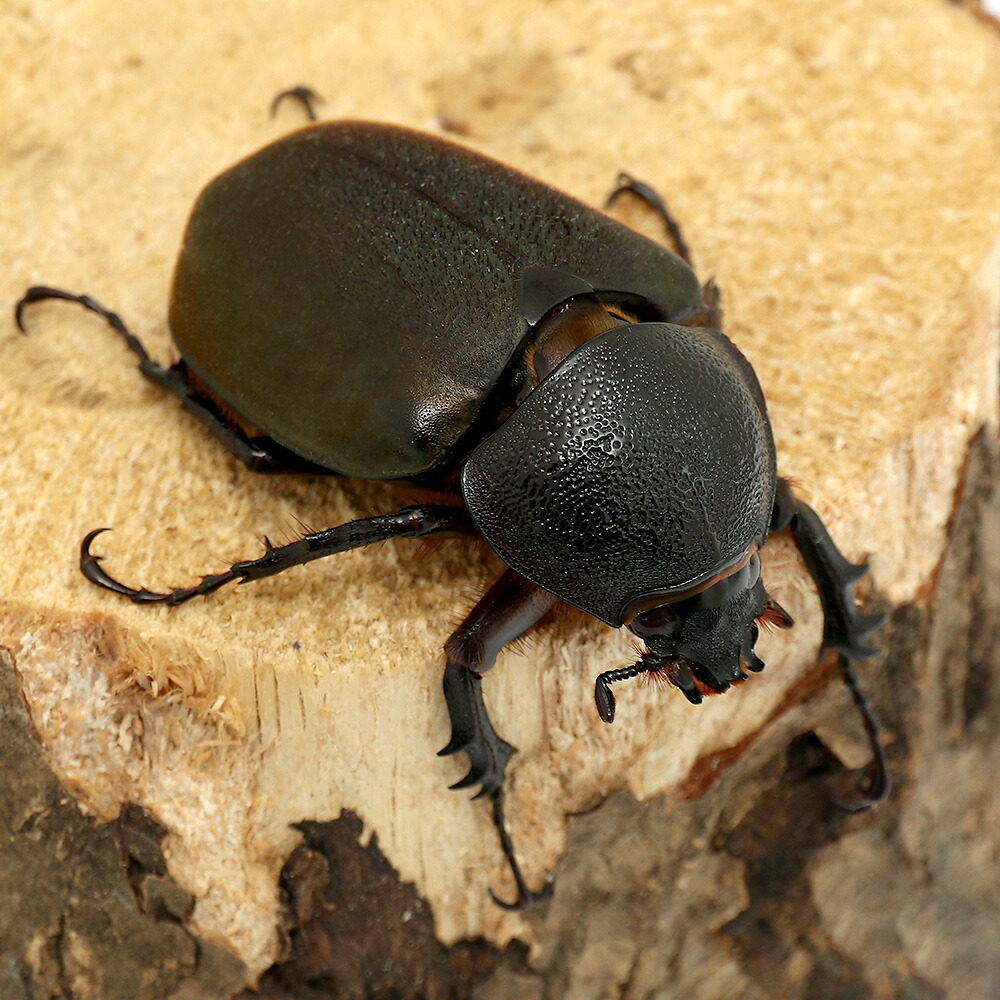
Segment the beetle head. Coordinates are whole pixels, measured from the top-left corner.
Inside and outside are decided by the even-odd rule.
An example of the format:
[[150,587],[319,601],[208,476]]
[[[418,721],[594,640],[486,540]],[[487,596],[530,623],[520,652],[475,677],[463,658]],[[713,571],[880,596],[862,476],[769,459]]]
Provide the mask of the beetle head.
[[646,642],[647,651],[634,666],[599,675],[594,694],[603,721],[612,722],[616,706],[609,684],[646,673],[663,678],[679,688],[692,703],[700,703],[704,694],[727,691],[731,684],[747,679],[747,671],[759,672],[765,664],[754,652],[759,630],[758,622],[790,628],[793,620],[766,592],[761,578],[759,557],[754,546],[744,558],[704,586],[651,605],[652,597],[636,603],[640,608],[628,622],[627,627]]

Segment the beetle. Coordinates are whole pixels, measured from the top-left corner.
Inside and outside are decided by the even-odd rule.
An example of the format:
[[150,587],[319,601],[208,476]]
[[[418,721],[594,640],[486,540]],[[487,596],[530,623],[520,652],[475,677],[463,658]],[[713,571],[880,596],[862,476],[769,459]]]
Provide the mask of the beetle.
[[227,584],[261,579],[308,561],[388,539],[457,531],[480,535],[507,567],[445,643],[444,693],[453,734],[440,754],[467,753],[470,771],[453,788],[475,787],[491,802],[492,818],[517,888],[516,908],[547,898],[552,881],[533,891],[523,877],[503,816],[504,774],[514,748],[495,732],[480,683],[503,647],[567,604],[640,638],[646,647],[636,664],[602,673],[595,681],[596,711],[607,724],[615,718],[614,684],[646,673],[664,678],[695,704],[764,668],[754,649],[761,622],[789,628],[793,620],[764,590],[759,554],[771,533],[789,527],[818,590],[824,614],[823,651],[834,650],[871,742],[876,768],[862,798],[845,807],[867,809],[886,795],[890,781],[876,721],[856,682],[851,661],[876,654],[866,638],[883,620],[856,608],[852,585],[868,568],[845,560],[814,511],[777,474],[774,442],[761,386],[741,351],[721,332],[714,286],[700,284],[673,219],[654,191],[627,178],[618,190],[643,197],[676,237],[677,254],[577,200],[480,154],[435,136],[386,124],[348,121],[309,125],[263,148],[213,179],[196,199],[173,278],[168,322],[181,359],[167,368],[154,361],[117,315],[87,296],[34,285],[15,307],[20,329],[26,305],[48,298],[71,299],[103,317],[137,356],[141,373],[174,395],[231,452],[255,471],[301,470],[432,485],[448,498],[314,532],[167,594],[128,586],[108,574],[90,549],[101,528],[82,540],[79,565],[90,581],[138,602],[176,605]]

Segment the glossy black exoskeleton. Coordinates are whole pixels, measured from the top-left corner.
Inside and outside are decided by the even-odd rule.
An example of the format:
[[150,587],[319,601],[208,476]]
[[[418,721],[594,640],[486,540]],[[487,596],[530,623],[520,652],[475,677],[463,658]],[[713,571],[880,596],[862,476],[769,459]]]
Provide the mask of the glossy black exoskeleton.
[[[494,731],[483,702],[481,678],[502,648],[565,603],[641,637],[647,648],[637,664],[600,675],[594,692],[601,719],[615,718],[612,683],[650,672],[666,677],[694,704],[764,667],[754,650],[759,622],[793,624],[763,588],[759,555],[771,532],[790,527],[818,588],[825,614],[824,649],[834,649],[868,728],[878,767],[860,809],[882,798],[889,784],[875,724],[851,672],[850,659],[874,654],[865,638],[881,619],[857,612],[851,588],[866,569],[843,559],[815,513],[779,478],[764,396],[748,361],[714,325],[714,299],[684,259],[580,202],[481,155],[429,135],[381,124],[349,122],[309,126],[264,148],[211,181],[195,203],[174,277],[168,321],[182,359],[168,369],[154,363],[117,317],[89,298],[43,287],[30,288],[18,307],[46,298],[73,299],[106,318],[139,357],[142,373],[178,396],[230,451],[255,470],[318,469],[369,479],[410,479],[444,488],[451,499],[441,506],[419,505],[310,534],[182,590],[162,594],[123,585],[102,571],[85,538],[80,563],[90,580],[139,602],[180,603],[229,583],[259,579],[310,560],[383,540],[446,531],[478,532],[508,567],[446,643],[444,687],[453,735],[441,754],[466,753],[472,766],[457,788],[479,785],[488,799],[522,907],[546,896],[528,889],[502,818],[503,778],[513,748]],[[675,226],[653,192],[631,182],[668,226]]]

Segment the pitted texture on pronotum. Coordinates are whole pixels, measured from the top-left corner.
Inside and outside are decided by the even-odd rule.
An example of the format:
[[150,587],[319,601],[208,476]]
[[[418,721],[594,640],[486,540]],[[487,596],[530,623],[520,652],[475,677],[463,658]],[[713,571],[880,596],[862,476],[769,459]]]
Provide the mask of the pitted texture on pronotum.
[[627,604],[649,593],[685,588],[709,578],[741,557],[755,540],[762,545],[768,531],[776,481],[774,445],[759,385],[748,363],[724,335],[711,330],[650,323],[621,326],[598,337],[573,352],[468,459],[463,476],[463,496],[480,530],[497,553],[519,574],[609,624],[620,627]]

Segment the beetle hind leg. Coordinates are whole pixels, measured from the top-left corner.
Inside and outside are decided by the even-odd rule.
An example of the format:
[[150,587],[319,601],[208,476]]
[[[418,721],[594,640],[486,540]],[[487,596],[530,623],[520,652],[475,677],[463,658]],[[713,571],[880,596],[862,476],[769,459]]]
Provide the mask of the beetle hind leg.
[[323,103],[323,98],[312,88],[307,85],[299,85],[282,90],[273,98],[270,109],[270,117],[274,118],[280,105],[286,100],[293,100],[299,104],[304,111],[309,122],[316,122],[318,118],[315,108],[317,103]]
[[15,323],[25,333],[24,308],[33,303],[53,299],[74,302],[104,319],[112,329],[122,337],[127,347],[138,359],[138,369],[148,379],[178,398],[185,410],[193,416],[232,454],[254,471],[265,472],[290,471],[327,472],[323,469],[291,453],[266,436],[249,436],[235,423],[226,419],[210,399],[206,398],[206,389],[196,385],[187,366],[181,361],[169,367],[165,367],[152,359],[141,342],[125,325],[117,313],[107,309],[89,295],[79,295],[46,286],[31,286],[15,306]]
[[482,694],[482,674],[491,668],[499,651],[506,645],[538,624],[553,607],[557,599],[508,569],[477,604],[445,645],[447,660],[444,676],[444,692],[452,729],[451,739],[438,756],[466,752],[470,767],[466,775],[450,787],[456,790],[480,785],[474,798],[488,797],[492,808],[492,820],[517,888],[516,900],[512,903],[503,902],[490,889],[490,896],[504,909],[525,909],[545,901],[551,893],[551,881],[547,880],[540,891],[530,889],[520,867],[504,817],[503,804],[505,770],[515,748],[499,736],[490,720]]

